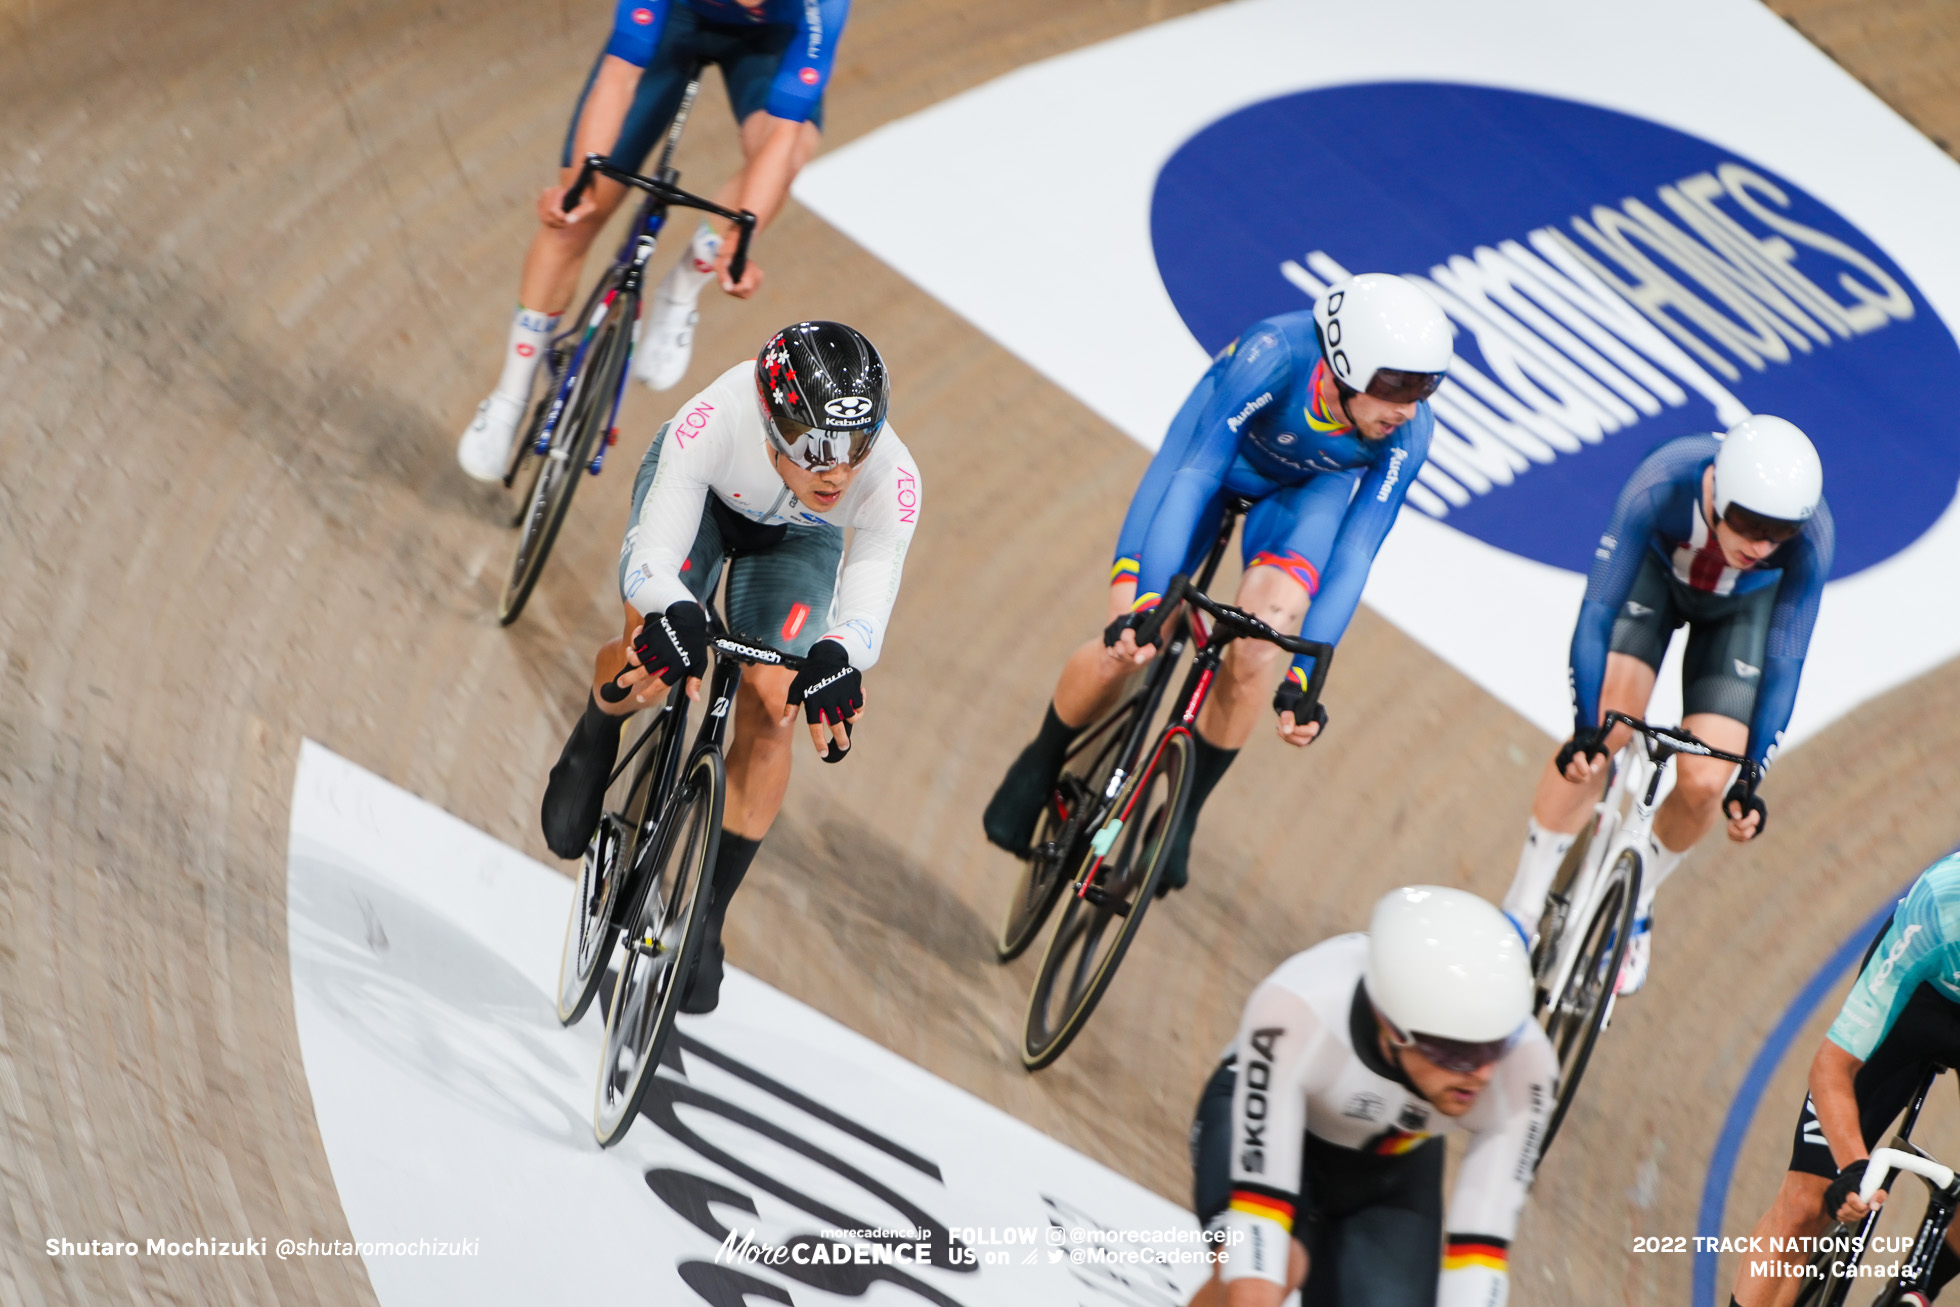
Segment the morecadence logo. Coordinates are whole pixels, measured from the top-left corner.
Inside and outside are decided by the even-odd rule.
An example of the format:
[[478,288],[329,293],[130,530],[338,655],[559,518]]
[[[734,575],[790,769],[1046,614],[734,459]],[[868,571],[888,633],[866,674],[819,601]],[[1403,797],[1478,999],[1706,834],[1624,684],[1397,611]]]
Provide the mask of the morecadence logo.
[[1632,115],[1532,93],[1440,83],[1371,83],[1290,94],[1243,109],[1200,131],[1175,152],[1158,175],[1150,217],[1155,256],[1174,305],[1200,343],[1215,352],[1258,317],[1303,309],[1343,271],[1394,271],[1417,278],[1443,305],[1459,329],[1452,375],[1434,399],[1437,435],[1408,503],[1491,545],[1583,573],[1618,489],[1646,451],[1675,435],[1722,429],[1750,411],[1793,420],[1818,444],[1838,530],[1837,577],[1878,563],[1919,538],[1951,503],[1960,473],[1960,347],[1905,273],[1874,243],[1828,206],[1740,153]]

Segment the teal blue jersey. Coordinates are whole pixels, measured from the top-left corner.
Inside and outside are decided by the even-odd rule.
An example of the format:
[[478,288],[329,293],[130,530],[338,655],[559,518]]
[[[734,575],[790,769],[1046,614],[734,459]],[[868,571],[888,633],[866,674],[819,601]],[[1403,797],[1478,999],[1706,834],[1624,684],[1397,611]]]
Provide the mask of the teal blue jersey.
[[1898,907],[1886,932],[1857,979],[1827,1035],[1832,1042],[1861,1061],[1869,1059],[1922,982],[1950,1001],[1960,1005],[1960,854],[1948,856],[1925,871]]

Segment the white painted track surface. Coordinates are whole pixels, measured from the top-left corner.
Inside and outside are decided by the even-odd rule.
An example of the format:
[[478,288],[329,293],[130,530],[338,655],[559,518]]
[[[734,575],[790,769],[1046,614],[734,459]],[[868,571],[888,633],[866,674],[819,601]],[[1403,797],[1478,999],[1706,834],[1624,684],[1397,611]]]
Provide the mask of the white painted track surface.
[[[527,1305],[607,1298],[683,1302],[702,1289],[729,1230],[773,1248],[831,1229],[888,1229],[962,1232],[979,1265],[879,1268],[964,1305],[1083,1301],[1181,1303],[1204,1275],[1202,1268],[1086,1265],[1090,1230],[1183,1234],[1184,1243],[1146,1238],[1119,1247],[1139,1253],[1201,1252],[1191,1215],[736,969],[712,1017],[684,1018],[646,1114],[612,1151],[593,1142],[590,1114],[604,1012],[566,1030],[554,1016],[559,934],[573,888],[563,877],[308,741],[296,775],[288,902],[295,1015],[320,1132],[354,1239],[362,1244],[433,1244],[455,1255],[364,1256],[377,1297],[389,1306],[448,1301]],[[809,1265],[804,1283],[737,1265],[813,1304],[850,1301],[865,1271]]]

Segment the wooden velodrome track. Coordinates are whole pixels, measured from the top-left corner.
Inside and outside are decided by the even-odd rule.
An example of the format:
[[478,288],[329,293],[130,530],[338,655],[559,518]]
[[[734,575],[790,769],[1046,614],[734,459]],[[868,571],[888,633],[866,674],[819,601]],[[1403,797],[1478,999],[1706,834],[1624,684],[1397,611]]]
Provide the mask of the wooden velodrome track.
[[[372,1302],[359,1260],[48,1258],[47,1237],[346,1236],[298,1056],[284,943],[287,810],[298,742],[306,735],[541,858],[536,805],[598,642],[616,627],[610,579],[632,461],[665,408],[636,388],[612,470],[584,491],[529,614],[508,631],[491,614],[508,546],[499,499],[457,473],[452,443],[491,375],[535,194],[606,19],[594,3],[0,1],[0,814],[0,1303]],[[798,316],[842,317],[882,342],[898,380],[896,420],[926,470],[929,506],[858,752],[845,768],[799,766],[787,808],[729,927],[732,959],[899,1052],[1167,1195],[1189,1201],[1183,1134],[1195,1096],[1251,984],[1291,950],[1349,928],[1389,885],[1422,878],[1502,892],[1546,739],[1371,613],[1358,618],[1330,685],[1335,730],[1305,758],[1262,736],[1210,806],[1191,890],[1158,910],[1090,1031],[1054,1071],[1028,1078],[1013,1054],[1030,968],[996,969],[988,943],[1009,867],[978,840],[979,805],[1036,717],[1062,653],[1097,622],[1108,542],[1146,456],[1040,377],[795,205],[759,248],[769,287],[748,306],[711,295],[691,386]],[[1960,666],[1948,665],[1789,754],[1772,783],[1777,827],[1759,849],[1704,848],[1668,893],[1654,983],[1622,1012],[1540,1183],[1515,1259],[1518,1303],[1684,1302],[1689,1260],[1631,1254],[1632,1235],[1691,1233],[1709,1148],[1744,1068],[1786,1002],[1857,920],[1960,836]],[[829,104],[833,145],[1010,69],[1193,7],[1191,1],[859,0]],[[1960,143],[1960,29],[1950,0],[1784,0],[1804,30],[1936,139]],[[1817,1019],[1780,1071],[1743,1153],[1726,1229],[1745,1231],[1775,1181]],[[720,90],[711,86],[682,153],[688,178],[707,188],[734,149]],[[1093,234],[1058,216],[1056,253]]]

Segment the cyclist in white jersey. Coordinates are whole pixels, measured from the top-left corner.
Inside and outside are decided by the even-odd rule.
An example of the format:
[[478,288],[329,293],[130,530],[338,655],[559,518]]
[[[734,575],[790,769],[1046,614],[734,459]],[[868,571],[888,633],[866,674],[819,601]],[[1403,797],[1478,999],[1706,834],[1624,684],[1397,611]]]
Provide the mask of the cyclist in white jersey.
[[[1368,934],[1342,935],[1292,957],[1253,991],[1234,1046],[1206,1089],[1192,1134],[1197,1211],[1225,1254],[1214,1277],[1193,1300],[1193,1307],[1275,1307],[1302,1284],[1302,1307],[1501,1307],[1508,1292],[1508,1250],[1526,1199],[1553,1094],[1557,1063],[1541,1029],[1529,1020],[1533,996],[1524,940],[1498,908],[1460,889],[1414,885],[1393,891],[1377,904]],[[1470,1135],[1444,1224],[1444,1135]]]
[[712,594],[731,550],[724,617],[732,633],[808,659],[804,672],[757,665],[745,673],[735,707],[724,818],[701,959],[682,1011],[709,1012],[717,1002],[723,957],[720,935],[727,906],[782,803],[789,776],[795,708],[802,704],[812,741],[829,762],[842,759],[864,706],[859,674],[878,660],[921,505],[921,481],[908,449],[885,420],[889,391],[881,358],[863,335],[840,323],[806,321],[778,332],[757,357],[734,365],[689,401],[656,437],[641,464],[618,570],[625,631],[599,649],[587,705],[551,774],[541,813],[546,842],[559,857],[581,857],[599,820],[625,716],[659,701],[682,677],[694,699],[707,661],[708,622],[701,601]]

